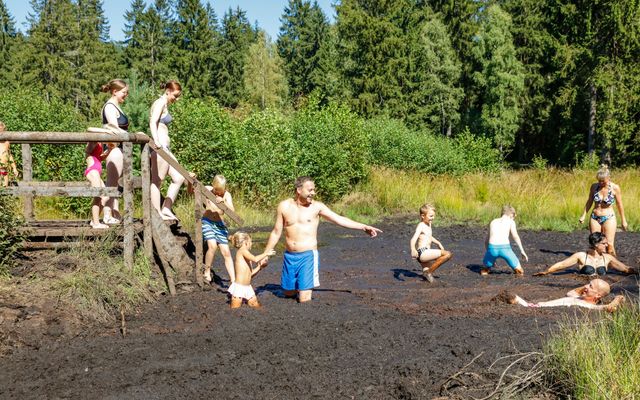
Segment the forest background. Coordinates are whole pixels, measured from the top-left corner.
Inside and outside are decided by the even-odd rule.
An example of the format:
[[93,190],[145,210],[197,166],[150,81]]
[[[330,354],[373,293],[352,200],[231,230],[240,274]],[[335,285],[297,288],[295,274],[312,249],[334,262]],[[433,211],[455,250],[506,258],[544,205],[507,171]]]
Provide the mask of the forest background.
[[[640,106],[640,3],[633,0],[612,1],[526,0],[499,1],[345,0],[335,2],[336,18],[332,23],[315,1],[290,0],[282,12],[280,32],[275,41],[248,20],[242,8],[229,9],[221,18],[203,0],[132,0],[126,12],[125,41],[115,42],[108,37],[109,22],[101,0],[32,0],[26,33],[19,33],[4,1],[0,0],[0,117],[10,130],[77,131],[101,125],[100,110],[107,98],[98,88],[112,78],[126,79],[131,93],[122,107],[132,121],[130,130],[148,132],[148,110],[164,80],[178,79],[186,93],[173,109],[172,144],[179,161],[207,182],[216,172],[225,174],[238,192],[252,204],[271,205],[299,174],[315,176],[324,199],[335,202],[368,177],[370,165],[403,170],[455,175],[497,171],[507,165],[563,166],[598,165],[601,161],[617,167],[635,166],[640,160],[639,142]],[[76,146],[37,146],[34,156],[36,179],[82,180],[84,153]],[[69,207],[86,209],[83,202],[77,201]]]

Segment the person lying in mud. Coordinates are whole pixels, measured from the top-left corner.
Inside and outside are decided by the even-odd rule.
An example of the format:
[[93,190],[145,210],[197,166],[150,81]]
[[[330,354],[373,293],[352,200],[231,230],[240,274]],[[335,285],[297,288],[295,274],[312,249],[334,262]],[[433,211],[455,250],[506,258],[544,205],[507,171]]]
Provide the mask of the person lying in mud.
[[518,304],[526,307],[535,308],[544,307],[575,306],[598,310],[605,310],[610,312],[615,311],[620,304],[624,302],[625,298],[621,295],[616,296],[609,304],[598,304],[600,300],[610,293],[610,285],[602,279],[593,279],[587,284],[581,287],[572,290],[567,293],[565,297],[549,301],[534,303],[529,302],[516,295],[511,294],[507,294],[506,301],[511,304]]
[[[234,264],[235,272],[235,280],[230,286],[227,292],[231,294],[230,307],[233,309],[238,308],[243,304],[243,299],[247,300],[248,306],[256,308],[260,306],[251,284],[252,277],[266,267],[268,262],[268,256],[274,255],[276,251],[270,250],[266,250],[261,254],[256,256],[250,252],[252,245],[252,240],[249,234],[244,232],[236,232],[231,238],[231,242],[237,250]],[[255,263],[254,268],[250,267]]]
[[518,275],[523,275],[524,271],[518,258],[513,251],[510,244],[510,235],[518,246],[521,254],[526,261],[528,261],[528,257],[524,250],[519,236],[517,230],[515,221],[516,213],[515,209],[509,205],[503,205],[501,217],[493,220],[490,224],[488,233],[485,242],[486,251],[482,261],[484,266],[481,270],[481,275],[485,276],[489,274],[497,259],[500,258],[504,259],[512,270]]
[[609,267],[626,274],[636,274],[637,270],[624,264],[614,256],[608,253],[608,241],[605,235],[599,232],[590,233],[588,240],[591,247],[586,251],[582,252],[577,252],[564,260],[554,264],[546,270],[541,272],[535,273],[534,276],[543,276],[566,269],[575,265],[579,265],[579,274],[590,276],[604,276],[608,271]]
[[[445,250],[443,246],[432,234],[432,222],[435,217],[435,207],[430,204],[425,204],[419,209],[421,222],[417,226],[414,234],[410,241],[411,256],[419,262],[422,268],[424,278],[429,282],[433,282],[434,279],[432,275],[438,268],[452,257],[452,253]],[[440,249],[431,249],[432,242],[437,245]]]
[[286,297],[297,297],[300,303],[312,300],[312,289],[319,286],[319,266],[317,233],[320,217],[340,226],[351,229],[362,230],[371,237],[376,237],[378,233],[383,232],[380,229],[357,222],[335,213],[324,204],[314,199],[316,193],[314,180],[307,176],[296,178],[294,199],[285,199],[278,205],[275,224],[267,243],[265,252],[273,250],[280,238],[283,231],[285,235],[285,249],[281,279],[281,286]]

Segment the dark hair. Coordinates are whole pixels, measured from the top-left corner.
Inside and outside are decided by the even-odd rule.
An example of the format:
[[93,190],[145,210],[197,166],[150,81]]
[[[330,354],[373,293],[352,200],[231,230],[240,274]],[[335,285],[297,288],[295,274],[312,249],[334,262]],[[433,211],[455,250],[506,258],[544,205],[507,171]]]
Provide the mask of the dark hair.
[[101,86],[101,91],[106,93],[110,93],[115,90],[119,90],[123,89],[128,86],[126,82],[124,80],[118,79],[113,79],[106,84]]
[[182,91],[182,87],[181,87],[180,83],[175,80],[170,80],[160,85],[160,89],[167,90],[176,91],[174,90]]
[[590,234],[588,238],[589,242],[591,248],[594,249],[596,245],[603,241],[606,237],[603,233],[599,232],[594,232]]
[[313,182],[313,180],[311,177],[307,176],[301,176],[297,178],[296,179],[294,185],[296,189],[301,189],[304,184],[305,183],[309,181]]

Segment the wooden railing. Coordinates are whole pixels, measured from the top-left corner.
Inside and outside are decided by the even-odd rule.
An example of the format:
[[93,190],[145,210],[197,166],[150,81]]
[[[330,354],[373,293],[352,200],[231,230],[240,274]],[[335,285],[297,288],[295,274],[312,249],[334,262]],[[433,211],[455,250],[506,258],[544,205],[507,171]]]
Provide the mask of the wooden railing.
[[[202,284],[202,276],[198,271],[203,262],[203,245],[201,219],[204,212],[204,199],[212,201],[231,219],[238,225],[243,225],[243,220],[223,203],[218,203],[215,196],[169,154],[160,147],[148,136],[142,133],[113,132],[98,132],[94,131],[84,132],[0,132],[0,140],[22,145],[22,178],[17,187],[4,188],[3,192],[22,197],[24,205],[23,210],[25,221],[34,221],[33,200],[34,196],[104,197],[123,197],[123,222],[124,236],[123,241],[125,265],[131,268],[134,262],[135,238],[133,193],[135,188],[140,188],[142,192],[143,230],[145,255],[153,261],[152,207],[150,196],[151,175],[150,160],[150,151],[154,151],[186,179],[185,180],[194,187],[195,201],[194,219],[195,218],[194,241],[196,248],[196,258],[195,275],[197,283]],[[123,159],[122,182],[122,194],[114,187],[94,188],[89,186],[88,182],[38,182],[33,180],[32,150],[31,144],[83,144],[90,141],[103,143],[108,142],[122,143]],[[141,178],[134,177],[132,165],[134,144],[141,145]]]

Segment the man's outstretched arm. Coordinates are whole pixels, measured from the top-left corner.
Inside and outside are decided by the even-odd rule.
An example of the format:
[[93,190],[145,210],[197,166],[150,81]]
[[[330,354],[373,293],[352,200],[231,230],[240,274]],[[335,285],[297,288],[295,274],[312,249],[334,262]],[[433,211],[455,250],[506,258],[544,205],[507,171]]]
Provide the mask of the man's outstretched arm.
[[320,215],[329,221],[334,223],[340,226],[351,229],[362,230],[366,232],[370,237],[376,237],[378,233],[383,233],[380,229],[352,220],[351,219],[340,215],[334,212],[325,205],[321,203],[320,206]]

